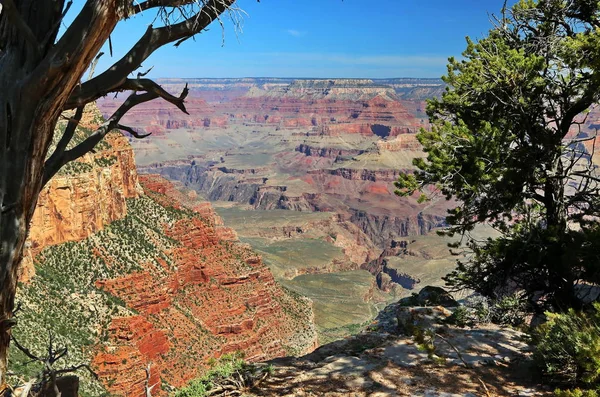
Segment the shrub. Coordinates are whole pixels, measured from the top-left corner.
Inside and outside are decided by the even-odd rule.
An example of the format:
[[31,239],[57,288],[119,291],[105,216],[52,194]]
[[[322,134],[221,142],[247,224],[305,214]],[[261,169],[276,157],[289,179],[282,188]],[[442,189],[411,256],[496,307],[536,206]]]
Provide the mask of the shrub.
[[227,354],[217,360],[213,359],[209,362],[211,369],[202,377],[192,381],[189,385],[175,393],[175,397],[206,397],[214,394],[214,389],[233,387],[238,390],[248,389],[256,385],[262,379],[263,379],[274,371],[272,366],[267,366],[260,368],[254,365],[246,363],[241,352],[235,352],[237,353]]
[[444,322],[455,325],[459,327],[471,326],[478,323],[477,318],[473,315],[473,311],[463,305],[461,305],[454,310],[452,314]]
[[469,297],[465,301],[464,306],[470,309],[471,315],[476,323],[488,323],[492,322],[492,315],[493,305],[489,299],[484,297],[480,295],[474,295]]
[[[571,310],[563,314],[547,313],[548,321],[539,327],[534,336],[534,341],[536,345],[534,356],[536,363],[544,375],[555,381],[576,384],[584,384],[590,387],[600,387],[600,303],[594,303],[593,310],[588,313]],[[575,391],[568,391],[568,393],[578,393]]]
[[490,309],[491,322],[498,324],[516,326],[521,325],[524,321],[527,305],[523,299],[517,295],[508,295],[494,302]]
[[504,325],[518,326],[522,324],[526,315],[526,303],[523,299],[516,295],[510,295],[494,301],[479,295],[469,297],[465,300],[464,304],[456,308],[451,316],[446,320],[447,322],[461,327],[468,326],[472,326],[483,323],[492,323]]
[[175,395],[175,397],[201,397],[208,396],[210,391],[214,386],[214,382],[218,379],[228,378],[236,372],[236,371],[243,370],[247,365],[243,359],[241,353],[234,353],[232,354],[227,354],[216,360],[214,359],[210,360],[211,369],[202,377],[192,381],[188,386],[178,391]]
[[599,397],[599,395],[597,391],[591,390],[582,390],[578,388],[570,390],[562,390],[558,389],[553,393],[557,397]]

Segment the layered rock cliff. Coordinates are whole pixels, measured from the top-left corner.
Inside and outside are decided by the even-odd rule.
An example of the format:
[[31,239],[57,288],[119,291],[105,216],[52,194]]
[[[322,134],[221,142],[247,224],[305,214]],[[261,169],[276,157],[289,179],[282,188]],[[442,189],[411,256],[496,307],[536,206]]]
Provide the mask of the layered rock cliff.
[[[34,265],[23,275],[18,297],[20,303],[19,324],[14,333],[20,343],[35,352],[43,352],[48,343],[47,336],[52,333],[55,345],[67,346],[69,353],[64,366],[91,363],[100,380],[81,372],[83,393],[90,396],[102,395],[143,396],[144,368],[152,362],[151,384],[157,383],[152,395],[165,395],[171,386],[179,387],[202,373],[209,359],[229,352],[243,350],[249,360],[262,360],[310,351],[316,346],[316,334],[310,301],[284,289],[275,282],[270,271],[249,247],[239,242],[234,231],[225,227],[208,203],[200,202],[193,192],[183,193],[172,184],[157,176],[145,176],[138,179],[131,149],[124,138],[115,132],[98,150],[65,170],[46,187],[39,201],[30,236],[28,260]],[[21,373],[35,372],[38,368],[25,365],[28,360],[21,352],[13,351],[10,364]]]
[[30,239],[34,245],[47,246],[70,241],[77,241],[101,230],[113,221],[124,217],[127,211],[126,199],[138,197],[141,192],[138,183],[133,152],[126,139],[121,134],[111,133],[106,138],[109,147],[97,154],[88,154],[72,168],[81,167],[81,171],[74,173],[65,172],[54,177],[41,192],[31,225]]
[[423,235],[428,233],[434,229],[445,226],[445,217],[437,215],[427,214],[420,212],[415,214],[397,215],[393,213],[374,213],[369,211],[352,209],[351,221],[370,237],[375,244],[382,247],[388,247],[392,242],[400,237]]
[[[239,173],[223,172],[222,167],[207,167],[197,163],[189,165],[163,165],[155,170],[171,180],[177,180],[201,193],[210,201],[228,201],[247,205],[258,210],[285,210],[315,212],[330,211],[338,214],[335,223],[347,231],[345,233],[337,229],[332,234],[348,253],[348,258],[357,266],[369,261],[380,254],[375,247],[383,251],[397,240],[407,236],[428,234],[433,229],[445,226],[445,218],[442,210],[429,212],[418,206],[407,203],[393,203],[388,210],[386,203],[393,194],[391,190],[393,181],[397,179],[399,171],[394,170],[336,169],[326,169],[309,171],[305,180],[318,187],[319,193],[305,192],[297,193],[289,191],[286,186],[272,186],[261,180],[239,180]],[[364,195],[372,200],[380,196],[382,201],[373,201],[379,205],[384,204],[382,208],[374,207],[366,208],[364,201],[359,198]],[[344,198],[343,203],[338,199]]]

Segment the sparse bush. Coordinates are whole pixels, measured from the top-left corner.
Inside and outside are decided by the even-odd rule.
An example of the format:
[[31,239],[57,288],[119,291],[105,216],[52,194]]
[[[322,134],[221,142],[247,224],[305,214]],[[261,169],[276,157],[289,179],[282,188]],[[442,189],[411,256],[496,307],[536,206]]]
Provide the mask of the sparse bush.
[[[536,362],[543,374],[555,382],[575,384],[584,384],[589,387],[600,387],[600,303],[595,303],[591,312],[577,312],[572,309],[563,314],[547,313],[548,321],[539,327],[534,338],[536,349],[534,356]],[[576,390],[561,392],[577,396]],[[593,396],[588,393],[581,396]]]
[[211,369],[202,377],[192,381],[188,386],[176,392],[175,397],[202,397],[214,395],[221,389],[225,391],[233,389],[232,387],[238,390],[252,388],[274,371],[272,366],[267,366],[260,368],[254,365],[246,363],[243,358],[243,353],[237,352],[230,354],[226,354],[217,360],[213,359],[209,362]]
[[473,315],[473,311],[463,305],[461,305],[455,309],[451,316],[444,320],[446,323],[458,326],[459,327],[471,326],[477,323],[476,319]]
[[488,323],[516,326],[523,324],[527,311],[527,303],[517,295],[510,295],[496,301],[492,301],[482,296],[477,295],[468,298],[463,305],[456,308],[451,316],[447,318],[446,322],[462,327],[467,326],[473,326],[477,324]]
[[517,295],[508,295],[496,301],[491,305],[490,312],[491,320],[493,323],[506,325],[517,326],[523,324],[526,314],[527,303],[522,298]]
[[492,322],[491,315],[492,310],[490,300],[480,295],[474,295],[466,300],[465,306],[471,309],[471,315],[474,316],[476,323],[487,323]]

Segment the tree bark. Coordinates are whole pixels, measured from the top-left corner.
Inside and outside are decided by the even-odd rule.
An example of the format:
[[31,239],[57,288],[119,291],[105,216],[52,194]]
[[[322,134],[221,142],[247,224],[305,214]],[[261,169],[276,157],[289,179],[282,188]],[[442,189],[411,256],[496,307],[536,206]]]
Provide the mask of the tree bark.
[[[29,110],[34,108],[35,100],[19,103],[15,97],[19,90],[14,87],[10,89],[0,83],[0,91],[9,94],[0,101],[0,105],[6,110],[0,114],[0,125],[9,130],[6,136],[10,139],[2,146],[0,180],[2,180],[3,193],[1,202],[2,208],[0,216],[0,384],[4,385],[7,361],[7,352],[10,340],[10,331],[14,323],[12,315],[20,265],[24,245],[41,186],[41,174],[44,155],[43,147],[31,145],[31,139],[23,140],[14,137],[32,137],[33,131],[44,133],[49,124],[43,125]],[[19,113],[18,119],[11,115],[13,106]],[[22,115],[30,116],[21,118]]]
[[[1,206],[0,219],[0,386],[5,384],[5,378],[11,329],[14,324],[13,313],[15,296],[24,244],[27,238],[30,223],[42,185],[43,166],[48,146],[47,138],[36,142],[35,137],[51,137],[58,117],[58,113],[48,112],[39,112],[38,109],[48,108],[42,99],[23,94],[18,80],[11,83],[5,79],[0,82],[0,92],[4,93],[0,101],[0,136],[6,137],[0,145],[0,184],[2,193],[0,202]],[[6,65],[0,62],[0,69],[4,74]]]
[[26,233],[24,225],[26,224],[23,217],[13,212],[11,214],[2,214],[1,223],[2,233],[0,237],[2,244],[2,252],[0,257],[1,277],[0,283],[1,287],[0,294],[0,377],[3,386],[5,383],[5,376],[7,369],[8,350],[10,342],[10,335],[11,329],[15,322],[13,318],[14,303],[18,278],[19,267]]
[[88,2],[59,42],[54,44],[60,22],[64,1],[48,1],[24,0],[3,3],[3,11],[0,15],[0,285],[0,388],[5,388],[11,328],[15,323],[13,314],[20,263],[31,220],[43,182],[44,164],[57,121],[68,98],[93,58],[114,28],[118,20],[115,1]]

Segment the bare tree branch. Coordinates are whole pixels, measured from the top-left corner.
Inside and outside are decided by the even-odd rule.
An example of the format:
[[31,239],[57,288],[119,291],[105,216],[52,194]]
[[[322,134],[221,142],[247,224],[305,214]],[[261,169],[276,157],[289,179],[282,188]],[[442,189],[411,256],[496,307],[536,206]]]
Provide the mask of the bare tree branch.
[[124,90],[120,87],[126,83],[127,76],[134,71],[157,49],[166,44],[179,41],[184,38],[192,36],[204,30],[209,24],[215,20],[235,2],[235,0],[208,0],[198,12],[181,22],[173,25],[156,28],[149,26],[144,34],[128,53],[104,72],[96,77],[82,84],[76,88],[64,107],[65,110],[75,108],[93,101],[112,92]]
[[40,358],[39,358],[32,353],[28,349],[24,347],[18,342],[14,336],[10,336],[13,342],[17,348],[19,350],[23,353],[29,358],[34,361],[40,361]]
[[134,137],[138,139],[142,139],[151,135],[151,133],[141,134],[136,131],[131,127],[119,124],[116,127],[116,128],[121,130],[126,131],[132,135]]
[[56,147],[53,153],[46,162],[46,164],[51,164],[56,162],[58,158],[62,156],[70,141],[71,141],[75,131],[83,115],[84,106],[77,108],[74,116],[70,119],[61,138]]
[[148,0],[141,3],[132,2],[131,6],[132,10],[131,15],[137,14],[152,8],[163,7],[177,7],[182,6],[188,4],[192,4],[197,2],[197,0]]
[[28,397],[31,390],[33,386],[34,382],[34,380],[29,380],[24,386],[21,393],[20,397]]
[[85,369],[97,380],[99,379],[98,374],[92,370],[92,369],[89,365],[85,364],[78,364],[80,365],[68,367],[63,369],[55,370],[55,374],[59,375],[65,373],[71,373],[76,371],[80,369]]
[[[184,113],[189,114],[185,107],[182,97],[176,97],[170,94],[159,85],[152,80],[148,79],[127,79],[121,87],[123,90],[138,91],[144,91],[153,93],[176,106]],[[187,83],[181,95],[185,98],[189,91]]]
[[49,32],[49,33],[43,41],[42,44],[42,48],[45,48],[50,42],[56,34],[57,33],[64,18],[70,9],[74,1],[70,0],[66,5],[60,17],[56,21],[53,27]]
[[104,54],[104,52],[100,52],[94,59],[90,67],[90,70],[88,76],[88,80],[90,80],[93,78],[95,71],[95,69],[99,60]]
[[56,380],[58,375],[75,372],[81,369],[87,369],[92,376],[98,381],[98,375],[93,371],[89,365],[85,364],[81,364],[60,369],[55,369],[54,364],[68,354],[68,349],[65,347],[55,350],[53,342],[53,336],[50,332],[49,337],[49,342],[46,356],[37,356],[28,349],[23,346],[12,336],[10,337],[18,350],[19,350],[34,362],[38,362],[44,364],[44,370],[38,375],[38,379],[29,381],[28,384],[37,384],[38,386],[49,383],[53,388],[57,396],[60,395]]
[[104,138],[108,132],[118,127],[121,119],[129,110],[137,105],[162,97],[166,100],[174,104],[181,109],[185,109],[183,103],[189,91],[186,86],[179,97],[175,97],[167,93],[161,89],[157,89],[151,85],[148,85],[149,91],[141,94],[133,93],[126,100],[100,128],[82,142],[73,148],[63,152],[60,156],[56,156],[52,162],[46,162],[44,169],[44,175],[43,184],[47,183],[51,177],[55,175],[64,164],[77,159],[89,152]]

